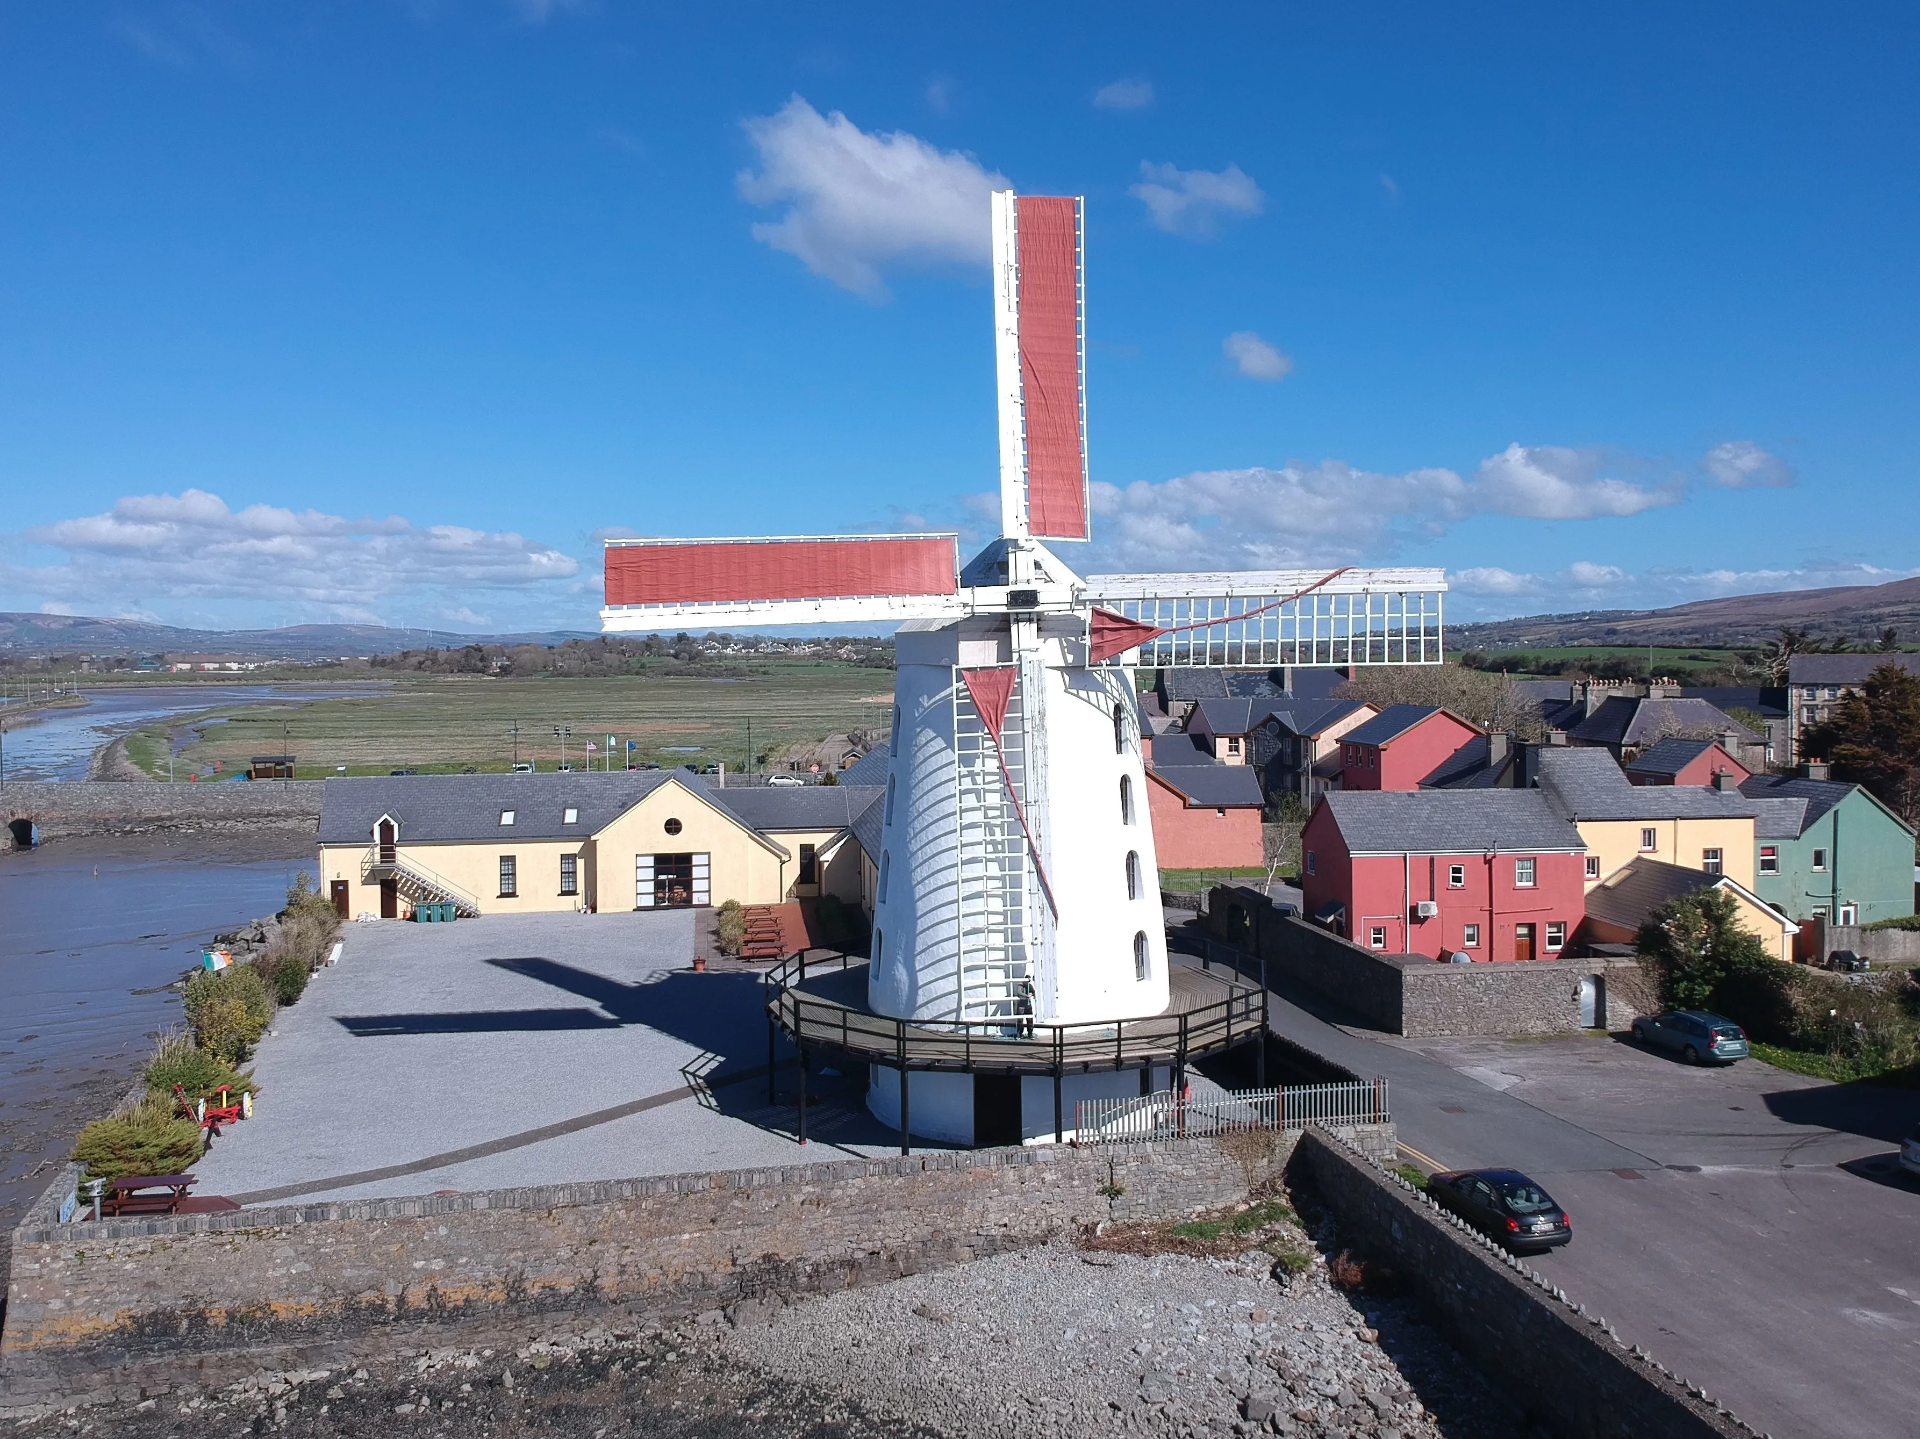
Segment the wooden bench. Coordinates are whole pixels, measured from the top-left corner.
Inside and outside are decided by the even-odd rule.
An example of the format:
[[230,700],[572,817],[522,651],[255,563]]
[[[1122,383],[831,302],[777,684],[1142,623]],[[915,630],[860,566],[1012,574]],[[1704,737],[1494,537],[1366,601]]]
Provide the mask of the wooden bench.
[[105,1217],[176,1213],[196,1180],[192,1174],[126,1176],[109,1182],[102,1198],[102,1212]]

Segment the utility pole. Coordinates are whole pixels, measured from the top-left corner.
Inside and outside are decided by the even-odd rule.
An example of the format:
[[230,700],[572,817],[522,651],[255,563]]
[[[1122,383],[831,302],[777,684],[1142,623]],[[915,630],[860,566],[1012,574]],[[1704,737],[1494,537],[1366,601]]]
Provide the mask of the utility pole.
[[517,745],[520,729],[517,720],[508,732],[512,736],[513,748],[513,765],[516,770],[519,762]]
[[750,776],[753,771],[753,762],[754,758],[752,740],[751,721],[750,716],[746,722],[746,734],[747,740],[745,769]]
[[570,726],[555,726],[553,732],[559,742],[560,750],[560,764],[563,769],[566,764],[566,756],[565,743],[571,732]]

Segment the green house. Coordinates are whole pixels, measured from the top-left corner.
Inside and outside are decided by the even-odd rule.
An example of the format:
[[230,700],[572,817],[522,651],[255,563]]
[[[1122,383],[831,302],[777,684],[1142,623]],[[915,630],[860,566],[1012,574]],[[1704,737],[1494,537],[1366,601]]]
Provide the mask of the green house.
[[1755,775],[1740,784],[1741,793],[1759,802],[1754,889],[1760,897],[1796,921],[1822,917],[1837,925],[1863,924],[1914,913],[1915,832],[1861,785],[1803,776]]

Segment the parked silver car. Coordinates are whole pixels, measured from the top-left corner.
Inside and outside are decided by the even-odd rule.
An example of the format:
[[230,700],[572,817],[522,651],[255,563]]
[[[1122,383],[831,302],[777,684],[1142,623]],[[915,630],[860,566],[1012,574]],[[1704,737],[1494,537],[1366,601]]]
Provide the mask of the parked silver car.
[[1631,1028],[1634,1039],[1640,1043],[1673,1051],[1689,1064],[1708,1062],[1730,1063],[1749,1056],[1746,1032],[1733,1021],[1707,1011],[1672,1011],[1656,1016],[1641,1016],[1633,1021]]

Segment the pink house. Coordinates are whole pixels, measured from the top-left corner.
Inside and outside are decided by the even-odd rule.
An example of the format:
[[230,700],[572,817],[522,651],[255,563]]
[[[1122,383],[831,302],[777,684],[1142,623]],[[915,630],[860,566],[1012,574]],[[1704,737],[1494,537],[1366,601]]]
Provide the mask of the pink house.
[[1255,774],[1243,765],[1190,765],[1146,770],[1147,796],[1158,865],[1165,869],[1213,869],[1256,868],[1263,863],[1262,796]]
[[1414,791],[1424,779],[1469,741],[1483,735],[1484,731],[1442,708],[1404,704],[1391,706],[1341,736],[1341,789]]
[[1670,737],[1661,740],[1639,753],[1624,766],[1626,777],[1635,785],[1681,785],[1704,786],[1716,783],[1716,775],[1731,774],[1731,781],[1718,781],[1723,785],[1736,785],[1752,776],[1752,771],[1713,740]]
[[1477,962],[1556,958],[1585,914],[1584,843],[1573,824],[1555,812],[1541,790],[1488,789],[1460,791],[1365,792],[1329,791],[1304,828],[1301,884],[1306,916],[1369,948],[1391,953],[1420,954],[1439,959],[1461,952]]

